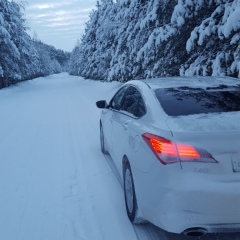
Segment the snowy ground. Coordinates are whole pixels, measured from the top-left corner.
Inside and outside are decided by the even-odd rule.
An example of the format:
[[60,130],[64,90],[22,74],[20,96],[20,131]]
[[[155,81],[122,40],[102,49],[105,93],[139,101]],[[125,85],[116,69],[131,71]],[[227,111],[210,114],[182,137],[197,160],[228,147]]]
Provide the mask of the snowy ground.
[[[101,240],[174,239],[185,240],[186,237],[167,233],[149,224],[141,227],[133,227],[127,218],[125,211],[123,191],[115,174],[114,167],[108,164],[109,158],[101,154],[99,140],[99,120],[100,112],[95,105],[95,100],[108,99],[120,84],[116,83],[107,83],[85,80],[65,74],[59,74],[26,82],[0,91],[0,240]],[[238,234],[210,235],[200,239],[227,239],[235,240],[240,239],[239,233]]]

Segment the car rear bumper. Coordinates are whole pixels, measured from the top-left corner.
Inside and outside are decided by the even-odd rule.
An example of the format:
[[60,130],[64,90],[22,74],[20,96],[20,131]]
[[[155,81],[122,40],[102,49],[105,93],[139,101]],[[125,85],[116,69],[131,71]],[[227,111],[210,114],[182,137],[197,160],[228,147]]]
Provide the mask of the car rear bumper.
[[133,174],[136,179],[135,184],[135,188],[139,207],[142,217],[163,229],[170,232],[181,233],[187,229],[192,228],[203,228],[210,232],[240,232],[240,181],[233,177],[231,180],[228,176],[220,177],[201,173],[189,172],[185,172],[178,168],[173,167],[172,171],[168,171],[162,172],[162,166],[159,170],[160,163],[156,163],[148,173],[144,173],[134,169]]

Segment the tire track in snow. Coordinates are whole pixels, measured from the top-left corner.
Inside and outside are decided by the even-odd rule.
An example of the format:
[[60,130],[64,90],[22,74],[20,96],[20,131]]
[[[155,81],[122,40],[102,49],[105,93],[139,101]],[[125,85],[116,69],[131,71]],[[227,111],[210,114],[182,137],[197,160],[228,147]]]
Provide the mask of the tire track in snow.
[[[98,128],[95,123],[98,123],[99,114],[93,102],[89,96],[89,87],[86,92],[84,85],[82,80],[81,83],[83,86],[74,88],[71,93],[71,96],[65,96],[64,101],[66,101],[68,105],[68,110],[65,114],[68,119],[66,126],[68,135],[64,134],[65,136],[64,145],[68,144],[68,148],[71,148],[71,155],[69,160],[74,161],[72,172],[74,168],[78,170],[74,172],[76,184],[73,185],[76,193],[75,199],[78,205],[78,209],[80,217],[78,219],[75,215],[71,224],[77,235],[80,239],[104,239],[108,240],[112,234],[116,235],[111,231],[106,231],[107,225],[116,228],[111,220],[106,219],[110,216],[103,216],[105,205],[102,199],[106,200],[104,195],[108,193],[101,184],[102,180],[106,181],[114,182],[114,176],[109,173],[108,165],[104,166],[99,160],[104,159],[100,152],[98,150],[99,138],[94,137],[99,135]],[[71,208],[72,201],[74,197],[70,195],[65,201],[65,208]],[[72,185],[69,183],[64,187],[70,191]],[[113,238],[116,239],[122,239],[119,234]],[[75,113],[75,119],[72,118],[74,111]],[[94,225],[94,231],[92,231],[92,225]],[[87,141],[89,144],[85,145]],[[77,122],[81,119],[79,123]],[[96,183],[98,187],[96,188]]]

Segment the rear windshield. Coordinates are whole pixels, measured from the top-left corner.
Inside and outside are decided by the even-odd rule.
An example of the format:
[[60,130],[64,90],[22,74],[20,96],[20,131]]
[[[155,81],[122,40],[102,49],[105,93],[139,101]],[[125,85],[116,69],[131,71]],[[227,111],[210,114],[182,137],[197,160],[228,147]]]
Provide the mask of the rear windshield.
[[203,89],[201,88],[190,88],[186,87],[174,88],[158,89],[154,91],[162,107],[166,113],[170,116],[177,116],[206,113],[223,112],[231,112],[240,111],[240,87],[235,87],[219,86],[219,87]]

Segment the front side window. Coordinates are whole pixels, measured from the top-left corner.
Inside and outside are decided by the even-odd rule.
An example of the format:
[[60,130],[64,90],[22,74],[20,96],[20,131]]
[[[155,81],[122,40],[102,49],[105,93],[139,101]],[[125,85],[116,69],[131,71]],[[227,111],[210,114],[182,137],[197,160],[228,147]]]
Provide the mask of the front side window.
[[145,112],[145,108],[140,92],[134,87],[130,86],[124,98],[122,105],[121,110],[125,111],[135,116],[136,117],[140,117],[144,115],[146,111]]
[[122,103],[123,98],[125,93],[127,89],[126,85],[125,87],[121,88],[115,95],[110,102],[109,107],[115,110],[120,110]]

